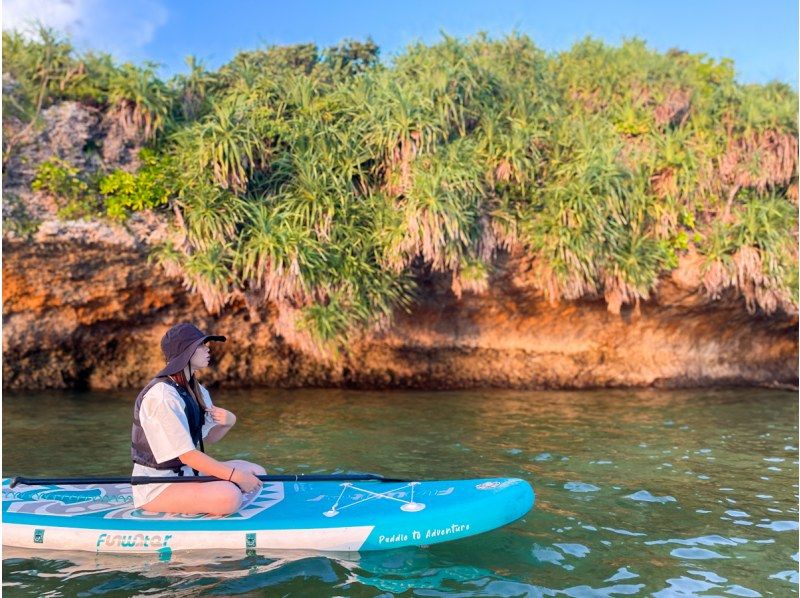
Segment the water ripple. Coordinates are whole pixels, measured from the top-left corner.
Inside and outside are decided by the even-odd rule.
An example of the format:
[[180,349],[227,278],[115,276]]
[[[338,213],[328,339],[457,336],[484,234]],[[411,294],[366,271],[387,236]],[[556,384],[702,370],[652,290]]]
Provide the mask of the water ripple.
[[798,521],[782,520],[779,521],[773,521],[769,523],[756,524],[757,527],[769,529],[773,531],[781,532],[786,531],[798,531]]
[[580,482],[569,482],[564,484],[564,488],[569,491],[579,493],[596,492],[601,489],[597,486],[591,484]]
[[644,542],[645,545],[677,544],[687,546],[716,546],[720,545],[729,546],[734,546],[747,543],[747,539],[737,538],[728,538],[718,535],[706,535],[706,536],[684,539],[653,540]]
[[639,575],[630,571],[625,567],[620,567],[614,575],[604,580],[606,582],[618,581],[635,578],[639,577]]
[[675,498],[671,496],[656,496],[645,490],[642,490],[626,496],[625,497],[633,500],[646,502],[661,503],[676,502]]
[[700,560],[720,558],[728,558],[714,551],[700,548],[679,548],[671,551],[670,554],[675,557],[680,558],[696,560]]

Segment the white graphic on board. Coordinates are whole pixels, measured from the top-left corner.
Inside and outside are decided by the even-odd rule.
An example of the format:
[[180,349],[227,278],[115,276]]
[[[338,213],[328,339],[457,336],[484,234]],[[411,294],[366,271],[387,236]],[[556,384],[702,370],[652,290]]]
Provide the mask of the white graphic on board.
[[[323,513],[326,517],[333,517],[339,514],[343,510],[368,501],[382,499],[399,502],[403,505],[398,508],[405,512],[417,512],[423,510],[426,505],[414,501],[414,491],[419,482],[412,482],[385,492],[376,492],[356,486],[348,482],[341,484],[342,490],[332,507]],[[350,496],[351,502],[340,506],[340,502],[345,496],[349,489],[365,494]],[[410,499],[405,501],[402,497],[407,493],[400,491],[406,488],[410,488]]]
[[106,485],[82,485],[46,486],[31,490],[16,491],[3,488],[3,502],[10,501],[7,512],[65,517],[99,513],[129,508],[132,498],[129,484]]
[[511,478],[513,479],[498,480],[488,481],[480,483],[475,486],[477,490],[498,490],[506,488],[521,482],[522,480]]

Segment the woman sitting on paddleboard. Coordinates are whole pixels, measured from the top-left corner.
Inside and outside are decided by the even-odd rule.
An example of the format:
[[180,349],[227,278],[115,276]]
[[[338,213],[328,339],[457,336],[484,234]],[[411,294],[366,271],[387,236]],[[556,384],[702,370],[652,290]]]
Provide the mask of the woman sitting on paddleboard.
[[234,413],[213,405],[208,390],[197,382],[193,372],[210,364],[208,341],[226,341],[224,336],[206,335],[193,325],[183,322],[171,328],[160,341],[167,364],[139,394],[136,400],[133,413],[132,444],[133,476],[166,477],[200,475],[217,477],[220,481],[189,483],[151,483],[132,486],[134,506],[148,511],[173,513],[226,515],[238,510],[242,502],[242,494],[259,490],[262,482],[255,476],[266,473],[262,466],[242,460],[218,461],[204,453],[204,443],[213,443],[222,439],[236,422]]

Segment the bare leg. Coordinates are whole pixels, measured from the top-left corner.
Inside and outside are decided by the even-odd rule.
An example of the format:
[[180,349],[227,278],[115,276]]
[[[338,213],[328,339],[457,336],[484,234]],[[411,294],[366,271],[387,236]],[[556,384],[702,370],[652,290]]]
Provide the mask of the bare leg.
[[[236,512],[242,504],[242,492],[240,488],[231,482],[221,481],[210,482],[173,484],[151,501],[141,508],[145,510],[156,512],[179,513],[192,514],[207,513],[213,515],[226,515]],[[255,475],[263,475],[267,472],[262,466],[243,460],[231,460],[223,462],[242,471],[247,471]]]
[[148,503],[141,508],[145,510],[156,512],[194,514],[206,513],[213,515],[227,515],[235,512],[239,509],[242,499],[241,491],[235,484],[225,481],[216,481],[212,482],[186,483],[177,483],[173,484]]

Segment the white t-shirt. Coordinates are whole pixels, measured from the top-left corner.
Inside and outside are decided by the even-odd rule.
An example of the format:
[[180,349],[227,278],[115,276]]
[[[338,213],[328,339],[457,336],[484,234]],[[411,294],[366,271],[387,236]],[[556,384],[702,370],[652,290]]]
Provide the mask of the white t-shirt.
[[[151,387],[142,399],[139,412],[140,422],[156,462],[162,463],[199,447],[193,446],[188,422],[184,408],[184,402],[177,390],[166,382],[160,382]],[[133,504],[138,508],[149,502],[171,485],[154,483],[132,486]],[[176,475],[174,471],[157,469],[134,463],[132,476],[171,477]],[[210,414],[205,411],[202,433],[204,439],[215,424]],[[210,395],[206,388],[199,384],[206,407],[212,407]],[[183,475],[194,476],[192,469],[187,466],[183,466]]]

